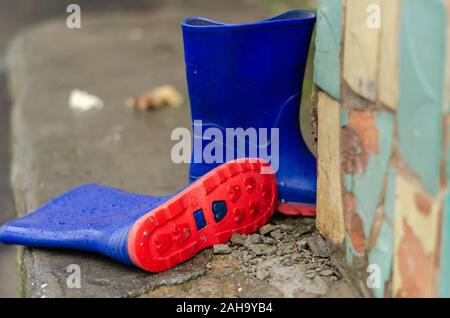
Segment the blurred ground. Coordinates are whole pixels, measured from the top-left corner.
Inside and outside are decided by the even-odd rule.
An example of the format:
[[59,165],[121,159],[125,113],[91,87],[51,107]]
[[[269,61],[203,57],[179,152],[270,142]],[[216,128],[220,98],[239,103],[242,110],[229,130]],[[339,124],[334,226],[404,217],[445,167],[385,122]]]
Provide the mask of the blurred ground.
[[[14,211],[11,201],[11,195],[9,187],[9,112],[10,102],[7,96],[4,60],[4,51],[12,37],[18,32],[51,18],[65,16],[65,10],[68,4],[74,2],[63,0],[48,0],[44,1],[24,0],[14,1],[0,0],[0,224],[14,217]],[[175,11],[182,2],[182,6],[202,6],[202,13],[207,15],[210,11],[210,16],[214,17],[221,6],[233,7],[233,1],[222,4],[218,8],[217,4],[205,1],[189,0],[137,0],[131,1],[109,0],[101,1],[79,0],[75,2],[82,7],[82,15],[91,15],[99,13],[106,15],[110,13],[119,18],[121,14],[135,10],[140,12],[166,6],[171,10],[171,5]],[[0,297],[11,297],[18,296],[15,269],[15,248],[0,245]],[[262,0],[258,2],[258,7],[263,7],[274,14],[293,8],[304,7],[305,2],[311,4],[315,1],[292,1]],[[308,104],[311,89],[311,67],[309,67],[306,75],[303,107]],[[303,116],[302,124],[307,127],[309,123],[309,116]],[[303,113],[308,115],[309,109],[308,105]],[[310,140],[309,128],[307,128],[307,139]],[[185,72],[181,68],[180,72]]]
[[[9,113],[10,103],[6,87],[5,68],[4,57],[6,48],[10,40],[20,31],[32,25],[46,20],[53,17],[65,15],[67,5],[74,1],[58,0],[48,0],[44,1],[32,0],[20,0],[16,1],[4,0],[0,0],[0,225],[15,216],[12,204],[11,195],[9,184]],[[18,297],[18,290],[15,265],[16,261],[16,248],[0,244],[0,297]],[[96,1],[79,0],[75,2],[82,6],[83,10],[92,13],[98,11],[103,12],[121,10],[139,10],[148,9],[161,3],[159,0],[145,0],[123,1],[118,0]]]

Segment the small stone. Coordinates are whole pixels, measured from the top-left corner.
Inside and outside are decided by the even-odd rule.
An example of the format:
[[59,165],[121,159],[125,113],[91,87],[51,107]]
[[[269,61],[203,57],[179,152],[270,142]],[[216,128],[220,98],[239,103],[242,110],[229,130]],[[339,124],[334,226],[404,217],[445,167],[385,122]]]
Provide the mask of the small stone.
[[280,263],[285,266],[292,266],[293,264],[292,260],[289,259],[289,257],[284,257],[286,258],[282,258]]
[[259,231],[260,234],[262,235],[266,235],[273,231],[278,229],[279,227],[279,225],[266,224],[266,225],[262,227]]
[[278,241],[284,239],[286,237],[286,233],[284,233],[279,229],[275,230],[271,232],[270,231],[270,236],[274,239]]
[[274,246],[270,246],[265,244],[253,244],[250,249],[256,256],[266,255],[270,255],[275,253],[276,252],[276,248]]
[[258,260],[256,259],[251,259],[249,262],[250,265],[256,265],[258,262]]
[[275,244],[275,240],[269,237],[263,237],[262,241],[264,244],[268,244],[271,245]]
[[284,255],[291,254],[295,249],[293,244],[291,243],[286,243],[288,244],[283,244],[279,246],[279,248],[281,251],[282,255]]
[[323,270],[319,273],[323,276],[331,276],[333,275],[333,271],[329,269],[324,269],[326,270]]
[[241,246],[244,245],[245,239],[246,238],[242,235],[238,233],[234,233],[231,238],[231,242],[233,245],[237,245]]
[[311,232],[314,230],[314,226],[312,225],[299,225],[295,230],[296,234],[300,236]]
[[249,248],[251,245],[261,243],[262,241],[262,237],[258,234],[255,233],[255,234],[248,235],[245,239],[244,244],[245,247]]
[[308,225],[315,224],[315,218],[311,217],[302,217],[300,220],[301,223],[305,225]]
[[315,274],[317,274],[315,270],[310,270],[305,273],[305,274],[307,278],[312,279],[317,275]]
[[298,243],[298,247],[299,251],[303,251],[307,249],[308,248],[308,244],[306,240],[300,240]]
[[94,279],[94,282],[99,285],[104,286],[106,286],[110,284],[110,280],[108,279],[101,278],[98,278]]
[[231,249],[229,245],[227,244],[216,244],[218,245],[214,245],[213,248],[214,254],[229,254],[231,253]]
[[300,253],[295,252],[291,254],[291,258],[292,262],[296,262],[300,261],[301,257]]
[[314,233],[316,234],[306,239],[309,248],[312,252],[314,256],[323,257],[329,257],[330,253],[325,241],[318,233]]
[[260,280],[264,280],[270,276],[270,272],[266,269],[260,269],[262,270],[257,270],[256,274],[256,278]]
[[292,226],[287,224],[282,224],[280,225],[279,226],[280,230],[285,231],[283,232],[288,232],[292,231]]

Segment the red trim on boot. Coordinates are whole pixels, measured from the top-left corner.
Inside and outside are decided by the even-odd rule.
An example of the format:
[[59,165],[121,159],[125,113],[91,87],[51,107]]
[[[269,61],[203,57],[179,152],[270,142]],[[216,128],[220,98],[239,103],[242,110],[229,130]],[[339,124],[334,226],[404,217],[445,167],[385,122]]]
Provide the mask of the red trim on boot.
[[277,210],[281,213],[285,215],[292,216],[301,216],[312,217],[316,216],[316,207],[315,205],[311,205],[295,203],[278,203]]

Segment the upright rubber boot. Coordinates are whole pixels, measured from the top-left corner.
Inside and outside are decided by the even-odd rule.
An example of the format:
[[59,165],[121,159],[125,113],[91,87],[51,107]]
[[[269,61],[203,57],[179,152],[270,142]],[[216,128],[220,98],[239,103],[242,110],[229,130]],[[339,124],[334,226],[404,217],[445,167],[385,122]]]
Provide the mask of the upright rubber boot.
[[[233,145],[226,145],[225,138],[219,139],[215,138],[216,133],[204,134],[210,127],[226,136],[226,129],[246,128],[266,129],[277,128],[279,135],[279,164],[278,171],[268,154],[276,150],[272,142],[259,142],[257,145],[259,152],[248,156],[258,156],[269,160],[277,173],[278,189],[280,203],[277,209],[284,214],[315,216],[316,188],[316,160],[305,143],[299,127],[299,111],[302,85],[311,37],[315,21],[315,13],[308,11],[294,10],[263,21],[245,24],[229,24],[198,17],[187,18],[182,22],[187,76],[194,132],[192,162],[190,166],[190,179],[195,180],[221,163],[201,160],[203,151],[213,143],[224,154],[234,146],[235,159],[249,155],[236,149],[238,142]],[[246,139],[245,146],[247,152],[251,143]]]
[[[255,232],[270,219],[276,204],[277,191],[275,174],[262,174],[261,169],[270,170],[270,165],[264,160],[256,159],[250,162],[243,160],[233,161],[220,166],[171,197],[153,197],[129,193],[116,189],[94,184],[81,186],[66,193],[52,200],[27,216],[11,221],[0,228],[0,241],[7,244],[16,244],[30,246],[79,249],[104,254],[126,264],[134,265],[151,272],[163,271],[191,258],[204,248],[229,241],[233,233],[248,234]],[[245,184],[249,185],[240,191],[229,191]]]

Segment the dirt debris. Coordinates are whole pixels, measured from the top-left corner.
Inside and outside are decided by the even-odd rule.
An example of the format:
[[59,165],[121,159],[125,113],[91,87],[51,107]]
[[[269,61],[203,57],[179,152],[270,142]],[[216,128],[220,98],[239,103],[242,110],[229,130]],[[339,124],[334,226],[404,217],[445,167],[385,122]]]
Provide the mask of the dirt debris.
[[254,233],[256,234],[252,234],[245,237],[245,240],[243,246],[250,249],[253,244],[257,244],[262,243],[262,236],[258,234]]
[[271,223],[264,226],[256,233],[245,236],[234,233],[229,246],[231,253],[237,260],[239,272],[249,279],[274,286],[286,297],[295,297],[304,293],[317,296],[324,295],[327,291],[329,286],[341,277],[330,259],[330,253],[324,239],[315,230],[315,221],[311,218],[283,218],[281,223],[278,218],[274,218]]
[[316,232],[310,237],[306,239],[306,242],[308,247],[312,252],[314,256],[323,257],[328,257],[330,256],[330,252],[327,245],[326,244],[325,240]]
[[131,97],[126,100],[126,105],[132,108],[143,111],[154,110],[159,109],[165,107],[170,107],[175,108],[179,107],[184,103],[185,99],[184,97],[177,89],[170,85],[162,85],[148,91],[137,97]]
[[82,112],[88,111],[92,109],[102,109],[104,105],[103,100],[99,97],[88,92],[83,90],[73,89],[69,97],[69,107],[74,110]]
[[242,235],[238,233],[235,233],[232,235],[231,242],[234,245],[240,246],[244,245],[245,241],[245,236]]
[[213,246],[213,253],[216,254],[230,254],[232,251],[229,245],[227,244],[218,244]]
[[259,231],[259,233],[262,235],[266,235],[273,231],[277,230],[279,227],[279,225],[267,224],[266,223]]
[[[270,222],[257,233],[250,235],[233,234],[230,244],[216,245],[204,276],[198,278],[177,286],[163,286],[149,293],[144,297],[244,297],[248,298],[273,297],[360,297],[359,292],[343,277],[332,254],[329,258],[316,255],[309,247],[322,246],[322,238],[315,230],[315,222],[314,218],[288,217],[274,216]],[[271,234],[278,230],[279,240],[274,239]]]

